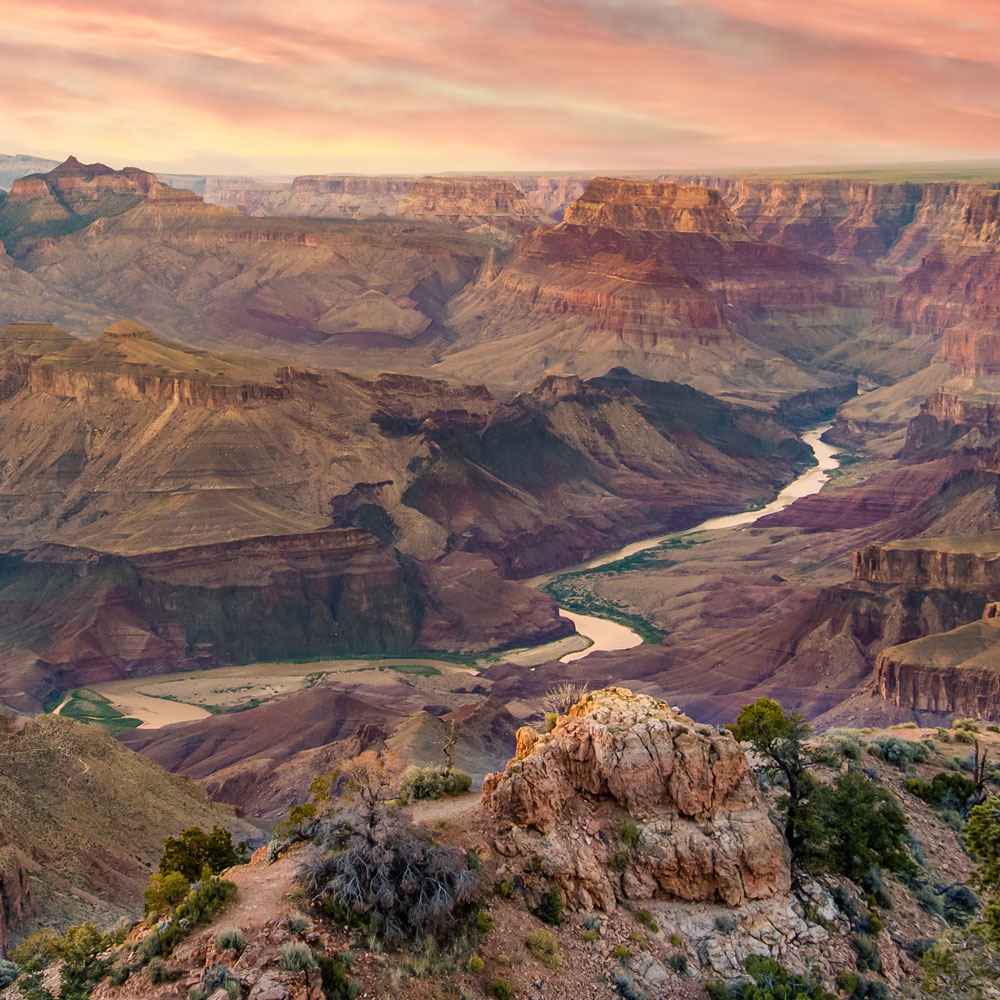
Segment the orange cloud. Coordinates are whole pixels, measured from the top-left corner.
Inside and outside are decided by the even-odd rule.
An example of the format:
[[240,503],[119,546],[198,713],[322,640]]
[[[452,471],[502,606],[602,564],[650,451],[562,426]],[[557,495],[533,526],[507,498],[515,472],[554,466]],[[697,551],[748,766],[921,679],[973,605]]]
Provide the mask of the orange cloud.
[[304,2],[140,0],[0,0],[5,88],[0,105],[0,132],[8,151],[77,156],[169,168],[258,172],[537,169],[691,169],[759,164],[999,157],[1000,61],[992,43],[1000,26],[1000,10],[993,0],[884,0],[876,6],[860,0],[538,0],[345,0],[326,5]]

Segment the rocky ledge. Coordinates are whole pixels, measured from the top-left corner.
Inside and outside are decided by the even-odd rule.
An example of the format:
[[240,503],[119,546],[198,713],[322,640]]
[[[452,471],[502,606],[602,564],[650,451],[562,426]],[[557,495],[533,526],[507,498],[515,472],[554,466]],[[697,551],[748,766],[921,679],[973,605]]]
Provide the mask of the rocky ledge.
[[618,900],[669,897],[691,900],[715,900],[734,905],[784,892],[789,888],[789,861],[783,836],[770,819],[743,751],[730,734],[696,724],[666,703],[618,687],[587,693],[546,735],[525,727],[518,731],[517,753],[504,772],[488,775],[483,784],[483,804],[496,825],[496,851],[510,860],[511,877],[523,877],[531,893],[540,874],[561,887],[569,905],[613,911]]

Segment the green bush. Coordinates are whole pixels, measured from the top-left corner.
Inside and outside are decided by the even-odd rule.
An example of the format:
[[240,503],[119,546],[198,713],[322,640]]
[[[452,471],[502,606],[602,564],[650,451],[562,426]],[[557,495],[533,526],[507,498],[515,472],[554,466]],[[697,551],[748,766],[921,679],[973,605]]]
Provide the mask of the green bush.
[[471,789],[472,779],[469,773],[456,767],[449,771],[435,767],[421,768],[413,766],[406,768],[398,793],[397,799],[402,806],[412,801],[434,800],[449,796],[463,795]]
[[972,733],[980,733],[981,729],[979,724],[975,719],[969,718],[955,718],[953,722],[952,728],[956,730],[963,730]]
[[484,910],[480,910],[476,913],[475,922],[475,930],[481,935],[487,935],[493,930],[494,922],[490,916]]
[[688,959],[686,954],[682,953],[677,953],[670,956],[669,963],[674,972],[682,975],[687,973],[688,969]]
[[615,978],[615,987],[621,997],[625,1000],[646,1000],[647,995],[636,983],[632,975],[626,972],[618,972]]
[[531,954],[549,968],[557,971],[561,965],[561,959],[559,953],[558,944],[555,937],[548,931],[541,929],[531,934],[528,938],[526,943]]
[[171,973],[163,959],[159,957],[153,957],[149,961],[146,967],[146,974],[149,981],[152,985],[157,985],[171,981],[173,977]]
[[813,856],[830,871],[844,875],[856,881],[876,865],[894,872],[912,872],[915,867],[906,850],[908,827],[904,813],[893,795],[861,774],[849,772],[838,776],[833,786],[818,786],[814,806],[818,821],[811,836]]
[[471,955],[466,964],[468,971],[475,974],[482,972],[485,967],[485,962],[479,955]]
[[898,737],[888,736],[882,736],[875,739],[868,747],[870,752],[898,769],[905,770],[910,768],[916,763],[926,763],[930,758],[930,753],[926,745],[921,742],[906,740]]
[[859,983],[859,978],[856,974],[846,971],[842,971],[837,974],[836,979],[837,988],[841,993],[851,994],[855,991]]
[[635,918],[638,922],[649,929],[653,934],[657,934],[660,930],[659,926],[652,913],[647,909],[642,908],[636,911]]
[[679,933],[674,932],[670,936],[670,944],[674,947],[680,948],[683,944],[683,939]]
[[937,731],[937,738],[941,741],[947,743],[951,743],[951,736],[948,730],[940,727]]
[[858,730],[842,728],[833,728],[825,732],[817,738],[816,744],[832,758],[841,758],[853,761],[861,761],[863,754],[863,749]]
[[716,917],[715,923],[715,927],[720,933],[727,934],[732,934],[737,925],[735,920],[731,917],[727,915]]
[[598,937],[598,932],[594,929],[586,929],[586,928],[580,931],[580,940],[586,943],[592,943],[596,941]]
[[976,737],[972,732],[962,729],[955,730],[954,740],[958,743],[968,745],[973,745],[976,741]]
[[206,867],[212,875],[218,875],[225,869],[234,865],[246,863],[249,853],[248,845],[244,841],[234,847],[231,832],[215,825],[210,834],[195,826],[184,831],[179,838],[167,838],[159,867],[161,876],[178,871],[189,882],[193,883],[201,878]]
[[640,832],[637,825],[628,820],[621,820],[616,824],[615,831],[618,838],[626,849],[630,850],[634,848],[639,844],[640,838]]
[[871,936],[865,933],[860,933],[855,935],[852,943],[856,953],[858,968],[862,970],[881,971],[881,965],[876,944]]
[[554,729],[558,722],[559,716],[558,712],[547,712],[544,719],[546,732],[550,732]]
[[9,960],[0,958],[0,990],[15,982],[19,974],[19,970],[17,965]]
[[278,966],[282,971],[291,972],[301,972],[317,966],[316,959],[312,951],[306,944],[299,942],[287,942],[282,945]]
[[730,989],[720,982],[709,983],[706,988],[712,1000],[828,1000],[832,1000],[832,995],[825,992],[820,983],[806,975],[792,975],[779,963],[772,958],[751,954],[743,964],[747,973],[753,980],[753,984],[740,984]]
[[544,923],[555,926],[562,925],[564,918],[564,905],[561,893],[557,885],[553,885],[543,896],[535,914]]
[[508,876],[501,881],[498,887],[499,894],[502,898],[509,899],[513,897],[516,888],[514,880]]
[[631,949],[627,946],[623,944],[618,944],[613,947],[612,952],[613,957],[620,961],[625,961],[631,954]]
[[107,979],[110,985],[117,987],[123,985],[128,979],[130,975],[130,971],[129,966],[119,963],[112,966],[108,973]]
[[323,992],[326,1000],[354,1000],[360,994],[360,986],[358,982],[348,977],[349,965],[343,961],[342,957],[319,956],[316,961],[321,974]]
[[514,991],[510,984],[504,979],[496,979],[491,982],[489,988],[489,994],[497,1000],[511,1000],[514,996]]
[[182,873],[174,871],[165,874],[153,873],[143,894],[146,915],[157,914],[174,906],[181,902],[190,890],[190,885],[188,880]]
[[308,916],[301,912],[296,912],[288,916],[285,922],[289,932],[293,934],[301,934],[307,931],[311,922]]
[[243,936],[241,930],[233,928],[224,932],[218,937],[218,946],[224,950],[229,950],[239,954],[244,950],[245,945]]

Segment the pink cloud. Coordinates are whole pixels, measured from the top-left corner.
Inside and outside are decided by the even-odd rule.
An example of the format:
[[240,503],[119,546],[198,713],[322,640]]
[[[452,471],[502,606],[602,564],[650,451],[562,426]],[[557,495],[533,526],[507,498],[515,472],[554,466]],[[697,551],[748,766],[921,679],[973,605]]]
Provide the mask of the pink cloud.
[[14,151],[65,153],[154,164],[199,160],[207,171],[238,161],[253,170],[308,170],[669,169],[784,162],[937,159],[1000,156],[1000,135],[992,127],[1000,110],[1000,59],[994,50],[1000,15],[994,0],[965,0],[959,12],[942,0],[746,0],[693,0],[668,6],[653,0],[342,0],[326,6],[300,0],[197,3],[190,0],[38,0],[30,5],[0,0],[5,29],[0,48],[8,82],[0,110],[0,132]]

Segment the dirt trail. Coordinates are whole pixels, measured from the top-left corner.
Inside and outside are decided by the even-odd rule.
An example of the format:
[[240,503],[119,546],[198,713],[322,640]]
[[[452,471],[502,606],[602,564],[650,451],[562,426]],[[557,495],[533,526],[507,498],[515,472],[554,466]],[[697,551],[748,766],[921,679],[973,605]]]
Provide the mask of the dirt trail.
[[290,912],[293,908],[288,897],[293,888],[298,862],[294,851],[292,856],[284,855],[270,866],[262,858],[259,862],[228,870],[223,876],[237,885],[239,895],[235,905],[220,918],[220,922],[228,926],[238,927],[244,930],[262,926],[284,912]]

